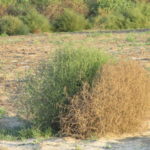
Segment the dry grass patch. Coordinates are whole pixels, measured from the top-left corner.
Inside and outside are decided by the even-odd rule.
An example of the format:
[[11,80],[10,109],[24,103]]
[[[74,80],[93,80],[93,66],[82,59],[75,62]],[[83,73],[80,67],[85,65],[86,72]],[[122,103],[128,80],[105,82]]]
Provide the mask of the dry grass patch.
[[150,86],[149,77],[147,73],[144,69],[139,63],[132,61],[124,61],[112,65],[108,64],[104,66],[100,74],[91,89],[88,84],[85,84],[82,91],[72,98],[71,103],[67,108],[66,115],[62,116],[61,123],[62,131],[63,135],[71,136],[79,138],[85,138],[93,136],[99,137],[110,133],[119,134],[128,133],[132,133],[137,131],[142,128],[144,118],[147,114],[150,100]]

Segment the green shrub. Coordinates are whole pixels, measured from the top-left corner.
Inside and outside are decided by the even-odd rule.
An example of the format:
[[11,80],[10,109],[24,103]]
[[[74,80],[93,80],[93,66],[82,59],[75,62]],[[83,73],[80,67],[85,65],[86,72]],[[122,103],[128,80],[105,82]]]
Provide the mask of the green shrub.
[[15,0],[0,0],[0,5],[7,6],[11,5],[17,1]]
[[6,113],[5,109],[4,109],[0,107],[0,119],[4,117],[6,114]]
[[67,32],[67,31],[71,32],[74,31],[78,31],[86,28],[88,23],[87,22],[87,21],[83,16],[79,14],[74,12],[74,11],[67,9],[65,9],[63,14],[57,19],[55,21],[53,25],[54,25],[54,30],[57,31],[62,31]]
[[48,19],[44,16],[39,13],[34,9],[30,9],[32,10],[28,11],[27,15],[21,17],[21,18],[25,24],[29,27],[30,31],[30,32],[35,33],[42,32],[46,32],[50,31],[50,25]]
[[105,14],[105,10],[103,15],[100,15],[96,17],[94,23],[95,21],[95,26],[101,29],[120,29],[124,28],[124,23],[123,25],[124,20],[124,16],[122,16],[122,15],[112,11],[113,12],[109,12]]
[[53,57],[51,57],[47,63],[43,63],[34,73],[26,78],[26,82],[24,87],[23,87],[25,95],[21,94],[18,102],[22,108],[19,110],[25,110],[25,114],[30,118],[36,121],[36,125],[40,126],[42,129],[46,129],[50,127],[57,132],[59,129],[59,116],[62,112],[67,104],[69,103],[69,98],[78,92],[82,88],[82,83],[86,81],[92,85],[92,82],[95,76],[97,71],[102,65],[108,61],[108,56],[97,49],[85,48],[74,48],[66,47],[56,51]]
[[57,0],[29,0],[31,1],[31,5],[32,3],[39,11],[43,11],[52,1],[59,1]]
[[3,33],[10,35],[25,34],[29,33],[29,29],[28,28],[19,18],[12,16],[5,16],[1,18],[0,21],[0,34],[5,34]]
[[14,3],[14,4],[9,6],[7,9],[7,13],[8,15],[19,16],[23,16],[27,15],[28,11],[30,11],[30,9],[33,9],[33,6],[26,2],[27,3],[23,2],[19,2],[21,3]]
[[109,10],[103,8],[99,10],[99,14],[95,19],[95,26],[96,26],[102,29],[132,29],[145,28],[149,28],[150,24],[150,5],[145,3],[138,3],[130,5],[130,7],[127,7],[127,5],[120,5],[120,8],[116,7],[118,6],[114,7],[117,9],[113,9],[113,8]]
[[56,19],[61,16],[64,11],[66,8],[70,9],[75,12],[84,15],[82,16],[87,16],[88,12],[89,11],[87,6],[85,2],[84,4],[84,0],[59,0],[55,1],[57,0],[53,1],[51,1],[51,2],[48,6],[44,11],[43,13],[48,17],[50,21],[52,21]]
[[36,138],[42,138],[40,137],[45,138],[50,138],[48,137],[52,136],[52,131],[49,129],[48,129],[44,132],[43,132],[39,129],[37,127],[33,127],[31,128],[23,129],[18,132],[18,138],[24,140],[22,139]]

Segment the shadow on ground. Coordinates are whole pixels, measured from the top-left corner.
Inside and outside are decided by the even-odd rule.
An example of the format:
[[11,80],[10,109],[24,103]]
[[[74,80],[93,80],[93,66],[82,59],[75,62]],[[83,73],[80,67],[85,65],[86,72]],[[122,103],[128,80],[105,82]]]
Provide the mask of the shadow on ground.
[[107,145],[109,145],[103,148],[106,150],[108,149],[113,150],[150,150],[150,136],[144,136],[140,137],[132,137],[116,141],[115,143],[113,142],[108,142]]

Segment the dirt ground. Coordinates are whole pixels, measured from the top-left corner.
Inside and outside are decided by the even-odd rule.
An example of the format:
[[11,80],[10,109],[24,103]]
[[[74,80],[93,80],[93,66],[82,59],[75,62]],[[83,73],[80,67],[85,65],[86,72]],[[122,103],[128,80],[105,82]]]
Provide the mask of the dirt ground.
[[23,142],[10,142],[0,141],[0,150],[150,150],[150,133],[147,132],[137,136],[131,137],[126,136],[125,138],[112,139],[108,138],[96,140],[91,140],[93,139],[87,140],[77,140],[70,138],[52,138],[47,140],[39,141],[34,140],[30,140]]
[[[104,34],[100,33],[78,34],[69,34],[65,33],[59,34],[49,33],[51,34],[34,35],[22,36],[0,37],[0,107],[5,109],[9,116],[16,116],[16,111],[12,104],[12,100],[9,99],[8,96],[11,92],[12,95],[17,83],[23,82],[19,78],[24,76],[27,71],[31,68],[35,67],[43,60],[47,59],[49,55],[58,48],[68,45],[75,47],[85,46],[88,47],[98,48],[107,52],[119,58],[125,58],[140,61],[143,66],[148,70],[150,70],[150,33],[120,33],[122,34],[114,33],[115,34],[108,33]],[[9,149],[14,150],[34,149],[35,150],[39,149],[46,150],[96,150],[104,150],[108,149],[113,150],[150,150],[150,134],[148,130],[145,135],[135,137],[125,138],[118,140],[91,140],[86,142],[73,140],[54,138],[48,141],[44,141],[39,144],[31,141],[27,142],[12,142],[14,143],[0,141],[0,150],[5,150]]]

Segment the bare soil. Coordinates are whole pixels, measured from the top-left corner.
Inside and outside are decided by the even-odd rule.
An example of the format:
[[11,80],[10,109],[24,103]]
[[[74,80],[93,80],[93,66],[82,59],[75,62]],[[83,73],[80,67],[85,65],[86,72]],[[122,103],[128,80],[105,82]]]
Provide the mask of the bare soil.
[[150,133],[149,135],[148,132],[137,136],[127,136],[124,138],[109,138],[93,140],[92,139],[86,140],[78,140],[70,138],[53,138],[46,140],[40,141],[34,140],[34,139],[22,142],[18,141],[19,142],[12,142],[0,141],[0,150],[149,150],[150,146]]

